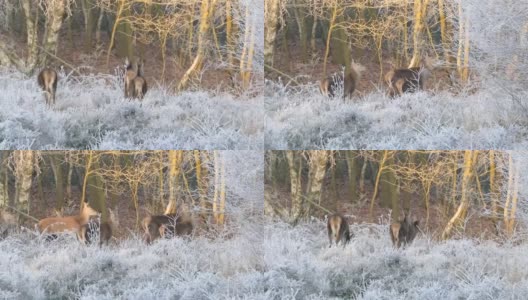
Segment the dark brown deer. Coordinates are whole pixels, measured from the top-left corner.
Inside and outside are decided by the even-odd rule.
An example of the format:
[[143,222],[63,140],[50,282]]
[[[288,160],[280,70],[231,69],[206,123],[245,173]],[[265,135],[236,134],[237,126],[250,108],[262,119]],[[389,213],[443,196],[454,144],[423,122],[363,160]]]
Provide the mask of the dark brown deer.
[[349,242],[351,237],[349,227],[347,222],[345,218],[338,214],[334,214],[328,218],[327,226],[329,242],[330,242],[330,247],[335,243],[336,247],[340,243],[344,246]]
[[142,100],[148,89],[147,83],[145,77],[144,79],[144,74],[143,70],[144,62],[143,60],[140,60],[138,64],[137,75],[133,80],[133,86],[134,90],[133,93],[133,97]]
[[[355,90],[358,83],[361,77],[361,73],[365,70],[364,66],[352,62],[351,67],[347,74],[345,74],[343,81],[343,99],[350,98]],[[338,88],[341,83],[340,80],[332,76],[330,76],[320,81],[319,88],[321,93],[325,96],[330,97],[334,97]]]
[[401,96],[404,93],[411,93],[419,90],[423,90],[425,82],[431,75],[433,70],[436,68],[431,58],[426,57],[422,61],[420,67],[402,68],[394,69],[386,73],[384,78],[389,89],[389,94],[392,98],[397,95]]
[[125,60],[125,68],[126,68],[124,80],[124,94],[125,98],[133,98],[134,92],[134,85],[133,80],[137,77],[138,71],[138,64],[136,63],[132,63],[127,57]]
[[46,104],[49,106],[54,105],[58,79],[58,76],[56,71],[46,66],[39,74],[37,78],[38,83],[40,87],[44,90],[45,94]]
[[111,222],[100,222],[100,218],[91,218],[89,222],[81,227],[81,236],[83,236],[87,244],[91,244],[96,236],[99,235],[99,245],[101,248],[104,244],[108,245],[113,233]]
[[147,244],[151,244],[155,240],[161,237],[166,238],[175,236],[188,235],[192,234],[193,228],[192,219],[179,216],[172,214],[168,215],[160,215],[150,216],[146,217],[143,221],[143,228],[145,232],[144,239]]
[[392,242],[394,247],[399,248],[402,246],[406,247],[405,246],[413,241],[419,231],[419,220],[411,221],[409,217],[405,215],[403,220],[398,222],[392,223],[390,226],[390,233]]

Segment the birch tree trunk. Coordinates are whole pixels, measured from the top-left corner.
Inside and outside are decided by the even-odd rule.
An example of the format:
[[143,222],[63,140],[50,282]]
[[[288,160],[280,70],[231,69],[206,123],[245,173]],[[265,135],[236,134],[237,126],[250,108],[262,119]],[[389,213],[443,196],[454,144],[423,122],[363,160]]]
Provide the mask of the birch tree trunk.
[[280,15],[280,0],[265,0],[265,33],[264,54],[265,64],[271,66],[273,65],[273,59],[274,53],[275,43],[277,32],[277,27]]
[[309,183],[308,193],[307,197],[309,201],[308,206],[304,211],[307,216],[310,210],[309,207],[316,203],[320,201],[323,184],[324,179],[326,171],[326,166],[328,158],[329,153],[325,150],[314,150],[310,152],[310,162],[311,174],[312,178],[309,179],[310,185]]
[[43,46],[44,52],[42,55],[41,64],[46,65],[48,54],[56,55],[58,45],[59,33],[61,27],[63,22],[63,18],[65,13],[66,0],[55,0],[51,1],[48,1],[48,12],[47,21],[48,25],[44,39]]
[[291,204],[290,219],[290,223],[296,223],[300,218],[302,216],[304,204],[304,199],[302,196],[301,176],[302,161],[299,156],[299,152],[295,151],[287,150],[286,155],[289,165],[290,183]]
[[25,213],[29,214],[30,203],[29,202],[32,182],[33,168],[34,159],[35,155],[35,151],[23,150],[15,151],[15,161],[17,188],[17,206],[19,210]]

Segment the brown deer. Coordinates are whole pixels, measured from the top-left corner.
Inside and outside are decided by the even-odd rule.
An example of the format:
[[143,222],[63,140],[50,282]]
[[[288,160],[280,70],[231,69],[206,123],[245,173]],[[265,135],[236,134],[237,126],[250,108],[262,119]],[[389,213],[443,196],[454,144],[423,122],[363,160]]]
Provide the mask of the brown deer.
[[125,76],[124,80],[125,86],[124,90],[125,98],[138,98],[142,100],[148,89],[146,81],[143,74],[143,60],[140,59],[139,61],[132,63],[127,57],[125,61],[125,65],[126,69]]
[[[343,99],[350,98],[355,90],[358,83],[361,77],[361,73],[365,70],[365,67],[359,64],[352,62],[351,68],[344,77],[343,82]],[[325,96],[330,97],[334,97],[337,89],[341,83],[340,80],[332,76],[330,76],[320,81],[319,88],[320,92]]]
[[409,216],[405,215],[402,221],[392,223],[390,226],[390,233],[392,242],[394,247],[399,248],[402,246],[406,247],[405,246],[413,241],[419,231],[419,220],[414,221],[410,221]]
[[178,235],[188,235],[192,234],[193,228],[192,220],[190,218],[182,217],[178,216],[174,214],[170,214],[166,215],[160,215],[150,216],[146,217],[143,221],[143,228],[145,232],[144,239],[147,244],[151,244],[155,240],[161,237],[172,237]]
[[46,103],[49,106],[54,105],[58,79],[58,76],[56,71],[46,66],[38,75],[37,80],[40,87],[44,90]]
[[125,68],[126,68],[124,80],[125,87],[124,88],[124,94],[125,98],[132,98],[133,96],[134,90],[133,81],[134,79],[137,75],[138,69],[138,65],[134,63],[130,62],[130,60],[126,56],[125,63]]
[[393,69],[385,74],[384,78],[389,90],[389,94],[392,98],[397,95],[401,96],[404,93],[411,93],[419,90],[423,90],[425,82],[432,74],[432,72],[436,67],[433,61],[430,57],[426,57],[421,61],[420,67],[404,68]]
[[338,214],[334,214],[328,218],[327,226],[329,242],[330,242],[330,247],[335,243],[336,247],[340,242],[344,247],[349,242],[351,237],[349,228],[348,224],[346,220],[343,216]]
[[82,227],[90,221],[90,217],[100,214],[92,208],[91,209],[90,205],[86,202],[81,205],[81,209],[80,214],[75,216],[59,217],[51,217],[42,219],[38,222],[37,227],[40,233],[44,233],[48,235],[47,238],[48,240],[54,237],[60,233],[75,233],[80,241],[83,243],[85,242],[85,238],[82,234]]
[[147,83],[145,78],[144,77],[143,67],[144,61],[140,60],[138,64],[138,67],[137,76],[134,78],[133,83],[134,88],[133,97],[142,100],[148,89]]

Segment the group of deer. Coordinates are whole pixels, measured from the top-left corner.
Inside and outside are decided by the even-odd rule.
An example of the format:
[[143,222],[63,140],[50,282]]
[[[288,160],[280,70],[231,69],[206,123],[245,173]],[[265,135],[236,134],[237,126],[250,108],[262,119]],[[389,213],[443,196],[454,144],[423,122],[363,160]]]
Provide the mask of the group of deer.
[[[99,236],[99,246],[108,245],[113,235],[113,221],[110,220],[106,221],[101,220],[100,213],[94,209],[85,201],[81,206],[79,215],[60,217],[50,217],[42,219],[36,224],[36,229],[49,241],[56,239],[60,234],[75,234],[80,242],[84,244],[92,244]],[[191,218],[174,214],[165,214],[148,216],[142,220],[142,228],[144,232],[143,239],[148,245],[157,239],[162,238],[169,238],[177,236],[192,235],[194,226]],[[6,238],[8,233],[7,229],[3,229],[0,235],[0,238]],[[1,223],[10,224],[14,222],[4,222],[5,217],[0,213]]]
[[[406,214],[402,220],[391,223],[389,230],[392,242],[394,247],[399,248],[411,243],[414,239],[419,231],[419,226],[418,228],[419,221],[411,221],[409,217]],[[352,237],[347,220],[342,215],[334,214],[328,218],[327,226],[328,236],[330,244],[330,248],[333,244],[337,245],[340,244],[344,246],[349,243]]]
[[[425,57],[422,61],[420,67],[402,68],[393,69],[386,73],[384,77],[386,83],[388,87],[388,92],[391,97],[403,95],[405,93],[411,93],[418,90],[423,90],[425,82],[431,75],[433,71],[437,66],[430,57]],[[353,92],[354,92],[361,77],[361,73],[365,70],[365,67],[357,63],[353,62],[350,69],[345,75],[343,79],[343,95],[344,99],[352,97]],[[320,81],[319,89],[322,94],[329,97],[334,97],[340,86],[341,82],[332,77],[328,77]]]
[[[124,97],[128,99],[137,99],[142,100],[148,89],[147,82],[144,76],[144,61],[141,59],[131,63],[127,56],[125,63],[124,92]],[[53,69],[49,67],[46,67],[38,73],[37,79],[38,85],[41,87],[45,94],[46,105],[50,106],[55,104],[57,85],[59,78],[57,72]]]

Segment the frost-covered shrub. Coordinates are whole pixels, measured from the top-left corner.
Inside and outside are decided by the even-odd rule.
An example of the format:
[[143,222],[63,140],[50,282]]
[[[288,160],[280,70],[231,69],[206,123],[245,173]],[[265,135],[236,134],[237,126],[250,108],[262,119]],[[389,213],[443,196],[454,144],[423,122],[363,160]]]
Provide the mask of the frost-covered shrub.
[[78,78],[69,78],[62,74],[58,87],[56,104],[54,109],[47,108],[42,94],[34,78],[28,78],[16,72],[2,70],[0,77],[0,149],[137,149],[261,149],[263,134],[263,101],[261,96],[249,99],[237,98],[228,94],[214,94],[206,92],[187,92],[177,95],[156,87],[151,88],[142,102],[125,100],[122,91],[122,87],[117,77],[105,75],[89,75]]
[[528,249],[528,244],[513,245],[505,244],[501,245],[490,241],[468,240],[451,240],[444,242],[434,242],[421,235],[406,249],[393,249],[388,232],[388,225],[354,225],[350,227],[355,236],[348,246],[329,248],[324,223],[318,222],[293,227],[279,222],[265,225],[264,262],[266,267],[267,289],[274,291],[278,298],[311,299],[485,299],[522,299],[528,290],[528,270],[522,267],[528,263],[528,259],[524,254]]
[[71,298],[86,299],[223,299],[229,298],[250,299],[265,299],[263,285],[261,245],[256,237],[262,236],[259,228],[252,226],[245,226],[228,239],[208,239],[201,237],[190,239],[175,238],[170,240],[160,240],[148,247],[139,238],[131,238],[101,249],[97,246],[82,246],[72,237],[64,237],[52,242],[45,242],[43,239],[28,235],[12,236],[0,242],[0,298],[27,299]]
[[295,89],[285,88],[282,84],[267,81],[265,104],[266,113],[265,144],[266,149],[435,149],[522,149],[527,147],[526,137],[528,133],[528,113],[519,104],[518,98],[528,97],[528,91],[513,97],[507,94],[483,89],[471,94],[454,95],[446,91],[434,93],[426,91],[391,99],[382,92],[374,92],[361,96],[355,95],[352,100],[332,99],[321,96],[313,84]]

